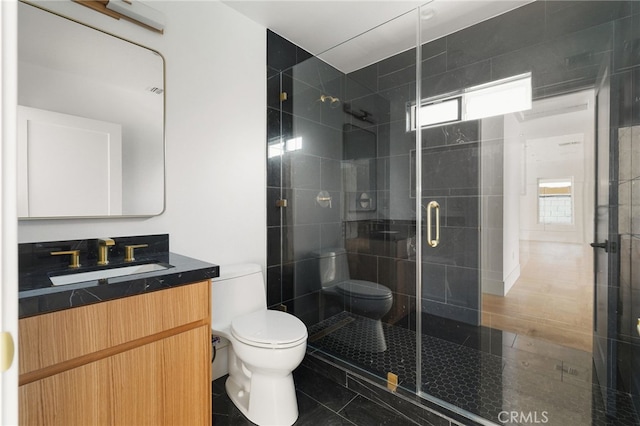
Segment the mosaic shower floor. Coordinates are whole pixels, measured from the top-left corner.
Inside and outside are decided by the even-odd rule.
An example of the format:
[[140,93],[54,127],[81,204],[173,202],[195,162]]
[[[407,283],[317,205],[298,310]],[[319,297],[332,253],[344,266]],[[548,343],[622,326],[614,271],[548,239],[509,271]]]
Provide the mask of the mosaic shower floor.
[[[427,394],[498,424],[506,418],[505,412],[523,413],[526,418],[551,425],[633,425],[640,424],[628,394],[620,393],[614,395],[617,414],[613,419],[605,415],[599,386],[592,384],[590,353],[564,347],[523,336],[484,327],[473,327],[426,315],[423,320],[421,390]],[[309,347],[380,378],[386,378],[388,372],[396,374],[401,388],[415,392],[416,331],[343,312],[309,328]]]

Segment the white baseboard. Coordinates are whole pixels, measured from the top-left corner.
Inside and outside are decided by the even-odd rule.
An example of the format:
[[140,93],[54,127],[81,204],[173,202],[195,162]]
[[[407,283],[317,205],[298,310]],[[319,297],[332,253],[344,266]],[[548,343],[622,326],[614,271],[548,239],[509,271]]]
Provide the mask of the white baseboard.
[[519,262],[516,266],[506,278],[504,284],[504,295],[506,296],[520,276],[521,272],[521,268]]

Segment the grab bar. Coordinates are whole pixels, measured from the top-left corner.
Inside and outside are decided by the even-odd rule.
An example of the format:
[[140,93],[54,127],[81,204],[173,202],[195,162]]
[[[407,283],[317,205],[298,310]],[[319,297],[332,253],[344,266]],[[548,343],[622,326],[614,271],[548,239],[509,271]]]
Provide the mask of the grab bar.
[[[430,247],[434,248],[438,246],[440,241],[440,207],[439,203],[435,201],[430,201],[427,206],[427,243]],[[435,209],[435,215],[436,219],[435,228],[435,239],[432,239],[432,210]]]

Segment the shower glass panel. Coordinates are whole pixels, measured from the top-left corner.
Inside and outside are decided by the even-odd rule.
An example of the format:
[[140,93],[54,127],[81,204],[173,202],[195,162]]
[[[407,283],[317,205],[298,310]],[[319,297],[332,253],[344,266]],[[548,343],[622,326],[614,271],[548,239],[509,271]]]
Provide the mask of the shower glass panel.
[[[421,105],[431,105],[442,100],[461,99],[459,120],[440,124],[426,121],[420,132],[420,154],[412,153],[412,164],[421,162],[415,183],[423,208],[421,258],[421,396],[483,423],[526,423],[599,425],[614,419],[621,424],[639,424],[636,408],[640,375],[632,354],[637,354],[637,335],[631,337],[633,281],[625,266],[633,255],[633,238],[625,235],[617,223],[618,191],[629,194],[618,175],[617,140],[617,128],[634,121],[623,95],[638,76],[637,46],[640,41],[638,8],[628,2],[536,1],[441,37],[432,37],[431,28],[437,21],[421,20]],[[610,211],[606,253],[600,240],[594,250],[595,183],[599,160],[613,170],[601,179],[609,194],[598,211]],[[602,256],[609,269],[599,285],[601,301],[595,301],[599,323],[594,324],[594,253]],[[437,3],[422,7],[421,17],[438,17]],[[477,100],[488,104],[471,108],[466,96],[480,94]],[[473,2],[456,1],[456,8],[472,7]],[[617,242],[626,249],[621,260],[616,253]],[[627,182],[637,179],[637,171],[627,174]],[[597,145],[607,155],[595,156]]]
[[[612,418],[620,424],[639,424],[640,373],[637,323],[640,313],[632,302],[640,292],[638,235],[640,116],[632,95],[640,75],[640,9],[634,1],[554,1],[512,2],[513,9],[492,14],[489,3],[470,0],[428,3],[316,56],[295,49],[295,65],[283,67],[269,77],[269,248],[268,291],[270,308],[284,307],[304,321],[309,331],[309,354],[346,369],[352,382],[364,378],[463,424],[525,424],[529,423],[599,425]],[[449,6],[485,18],[477,24],[462,19],[444,35],[439,23]]]
[[[288,95],[282,106],[283,137],[281,147],[283,197],[289,201],[283,212],[282,243],[284,278],[293,280],[292,310],[309,325],[308,347],[319,356],[323,356],[391,386],[416,390],[415,327],[415,242],[416,230],[415,199],[410,196],[410,170],[411,152],[415,150],[415,133],[406,130],[406,106],[416,101],[416,27],[417,11],[414,10],[323,53],[301,62],[282,73],[282,88]],[[294,148],[288,149],[288,141],[296,141]]]

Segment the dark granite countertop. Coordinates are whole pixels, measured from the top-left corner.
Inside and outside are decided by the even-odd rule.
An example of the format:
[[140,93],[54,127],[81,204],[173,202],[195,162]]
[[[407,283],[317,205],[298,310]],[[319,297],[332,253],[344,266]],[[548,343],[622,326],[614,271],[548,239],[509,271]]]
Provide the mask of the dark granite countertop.
[[[20,274],[19,293],[19,319],[37,315],[106,301],[170,288],[210,279],[219,276],[219,266],[210,263],[162,250],[150,250],[144,256],[140,256],[135,262],[125,262],[120,258],[114,258],[110,265],[99,267],[86,262],[87,267],[83,267],[76,270],[52,270],[47,267],[37,268],[31,267],[28,271]],[[63,285],[54,286],[49,277],[63,273],[79,273],[149,263],[158,263],[168,268],[162,270]],[[24,251],[35,251],[28,247]]]

